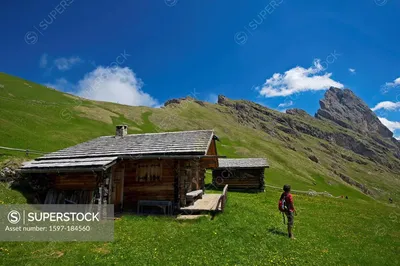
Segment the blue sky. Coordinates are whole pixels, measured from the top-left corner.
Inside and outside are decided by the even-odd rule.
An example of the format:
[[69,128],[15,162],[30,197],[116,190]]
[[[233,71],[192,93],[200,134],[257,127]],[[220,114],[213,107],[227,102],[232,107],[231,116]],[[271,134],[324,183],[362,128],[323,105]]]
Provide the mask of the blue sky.
[[0,29],[3,34],[0,43],[0,71],[50,86],[88,98],[111,101],[134,105],[158,106],[170,98],[189,96],[213,102],[220,93],[232,99],[248,99],[278,110],[295,107],[304,109],[313,115],[318,108],[318,102],[328,87],[332,85],[351,89],[367,103],[390,129],[400,135],[400,40],[400,2],[393,0],[342,1],[338,0],[313,1],[275,0],[271,1],[187,0],[155,0],[117,1],[41,0],[43,1],[2,1],[0,11]]

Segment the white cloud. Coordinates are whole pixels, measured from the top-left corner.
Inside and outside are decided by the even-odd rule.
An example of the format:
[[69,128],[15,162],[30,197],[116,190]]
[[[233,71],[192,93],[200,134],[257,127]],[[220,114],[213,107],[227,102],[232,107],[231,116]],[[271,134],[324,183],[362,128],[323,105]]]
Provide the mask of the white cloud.
[[275,73],[271,78],[267,79],[263,87],[259,91],[260,95],[267,97],[271,97],[286,96],[301,92],[312,91],[325,90],[332,86],[334,87],[343,88],[343,84],[340,83],[331,79],[332,73],[327,73],[323,71],[325,70],[322,66],[319,59],[315,59],[313,64],[310,68],[306,69],[302,67],[298,66],[287,71],[283,74],[279,73]]
[[393,132],[397,130],[400,130],[400,122],[394,121],[390,121],[387,119],[382,117],[378,117],[379,119],[382,123],[383,124],[390,130]]
[[396,87],[400,87],[400,77],[396,78],[393,82],[387,82],[383,85],[381,87],[381,92],[385,94],[386,93],[391,89]]
[[205,100],[208,102],[213,103],[217,103],[218,101],[218,96],[215,94],[211,93],[207,96],[209,97]]
[[127,67],[122,68],[120,67],[107,68],[100,66],[93,71],[85,75],[83,79],[79,81],[76,87],[77,92],[75,94],[82,97],[94,100],[113,102],[135,106],[159,106],[158,102],[148,94],[142,91],[143,83],[135,74],[132,70]]
[[48,63],[48,56],[45,52],[40,58],[39,63],[39,67],[42,68],[46,68]]
[[71,69],[73,66],[79,63],[83,62],[83,61],[80,57],[74,56],[67,58],[64,57],[58,58],[54,60],[54,64],[59,70],[64,71]]
[[395,136],[396,139],[400,141],[400,134],[399,136]]
[[287,101],[289,102],[284,102],[278,105],[278,108],[284,108],[292,106],[294,103],[293,101]]
[[376,111],[382,109],[393,111],[397,110],[398,108],[400,111],[400,102],[397,102],[386,101],[378,103],[375,107],[371,108],[372,111]]
[[356,69],[350,68],[348,69],[351,74],[356,74]]
[[400,77],[396,79],[392,82],[390,82],[386,83],[386,86],[397,87],[395,86],[400,86]]
[[127,67],[122,68],[120,67],[107,67],[100,66],[91,72],[86,74],[77,84],[73,84],[63,78],[57,79],[55,83],[47,83],[46,86],[53,88],[88,99],[102,101],[112,102],[134,106],[143,106],[160,107],[158,101],[142,90],[143,82],[138,78],[132,70]]

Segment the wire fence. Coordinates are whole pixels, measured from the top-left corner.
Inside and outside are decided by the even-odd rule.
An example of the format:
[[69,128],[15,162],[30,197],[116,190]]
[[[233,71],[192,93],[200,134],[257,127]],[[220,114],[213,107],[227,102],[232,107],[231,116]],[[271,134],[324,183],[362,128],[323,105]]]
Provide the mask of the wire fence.
[[[296,190],[291,190],[291,192],[298,194],[306,194],[310,196],[314,196],[321,195],[335,198],[339,198],[342,196],[338,196],[336,197],[326,191],[322,192],[318,192],[310,189],[311,190],[306,191]],[[274,188],[275,189],[282,190],[282,187],[278,187],[265,184],[266,187]]]
[[16,148],[6,147],[0,146],[0,149],[12,151],[25,152],[25,153],[28,157],[29,154],[36,154],[41,155],[46,154],[46,152],[38,151],[37,150],[25,149]]

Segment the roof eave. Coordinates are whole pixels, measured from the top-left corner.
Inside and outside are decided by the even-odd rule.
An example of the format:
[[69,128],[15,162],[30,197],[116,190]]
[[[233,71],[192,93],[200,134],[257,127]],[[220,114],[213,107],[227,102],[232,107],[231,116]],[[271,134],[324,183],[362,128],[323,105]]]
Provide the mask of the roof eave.
[[69,168],[63,167],[65,168],[34,168],[22,169],[18,169],[18,173],[19,172],[23,174],[45,173],[58,173],[77,172],[99,172],[108,170],[102,167],[94,167],[96,168],[90,167],[67,167]]
[[93,167],[87,166],[81,167],[77,166],[61,167],[47,167],[39,168],[41,167],[23,168],[17,169],[18,172],[26,174],[33,173],[52,173],[73,172],[98,172],[105,171],[117,163],[118,159],[115,159],[115,160],[109,163],[102,166]]

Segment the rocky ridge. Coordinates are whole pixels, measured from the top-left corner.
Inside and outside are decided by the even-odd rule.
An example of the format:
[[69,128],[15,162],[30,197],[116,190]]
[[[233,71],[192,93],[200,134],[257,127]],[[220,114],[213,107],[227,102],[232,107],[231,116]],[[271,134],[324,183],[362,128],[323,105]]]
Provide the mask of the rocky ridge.
[[[301,139],[303,135],[311,136],[328,142],[334,145],[330,152],[335,151],[334,146],[338,146],[362,156],[366,159],[384,166],[391,170],[400,172],[400,142],[393,138],[393,134],[389,129],[385,127],[364,101],[355,95],[351,90],[347,89],[342,90],[333,87],[326,91],[324,98],[320,102],[321,107],[313,117],[303,110],[299,109],[288,109],[285,114],[270,109],[250,101],[242,100],[231,100],[220,94],[218,98],[218,104],[229,107],[237,117],[239,122],[254,128],[258,128],[275,137],[287,143],[285,146],[290,146],[290,138],[294,138]],[[355,159],[358,163],[365,164],[365,160]],[[352,157],[348,155],[343,155],[342,158],[349,158],[348,162]],[[286,133],[290,137],[280,134],[282,132]]]

